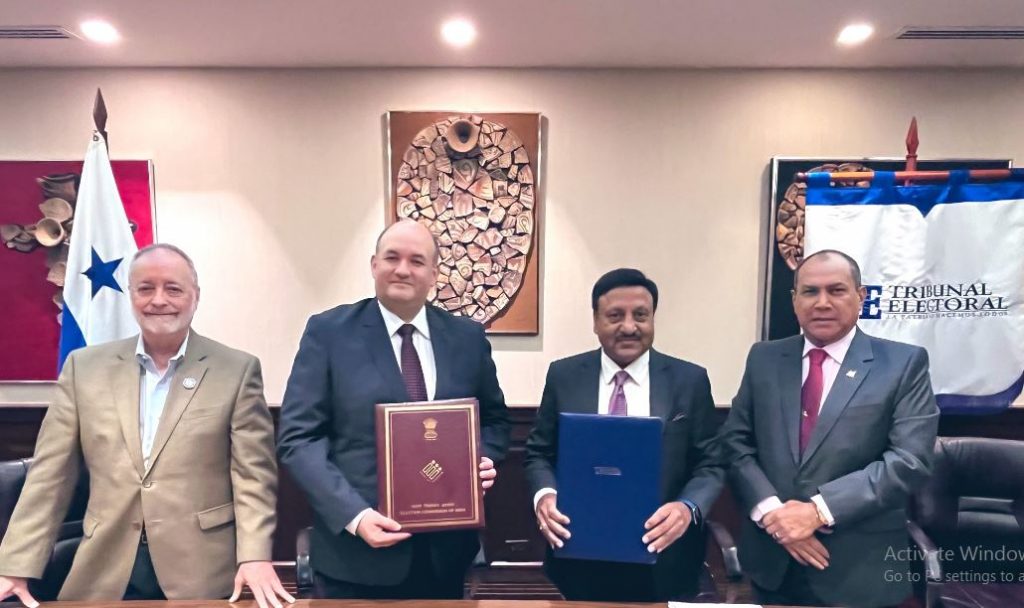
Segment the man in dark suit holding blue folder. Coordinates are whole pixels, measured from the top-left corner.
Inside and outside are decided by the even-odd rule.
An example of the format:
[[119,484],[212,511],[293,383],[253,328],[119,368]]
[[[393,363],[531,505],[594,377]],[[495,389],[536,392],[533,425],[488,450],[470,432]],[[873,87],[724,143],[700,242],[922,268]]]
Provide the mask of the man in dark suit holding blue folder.
[[664,503],[645,523],[644,544],[659,557],[654,565],[556,558],[549,553],[544,569],[567,600],[612,601],[663,601],[695,596],[706,543],[700,520],[709,512],[722,487],[722,472],[713,451],[715,431],[713,420],[714,406],[708,376],[702,367],[652,350],[658,294],[656,284],[636,269],[616,269],[599,278],[592,291],[594,327],[602,348],[553,362],[549,369],[536,422],[527,442],[526,473],[534,498],[538,526],[551,547],[561,546],[572,530],[571,514],[558,511],[555,466],[558,454],[558,414],[563,412],[660,417],[664,422],[661,492]]

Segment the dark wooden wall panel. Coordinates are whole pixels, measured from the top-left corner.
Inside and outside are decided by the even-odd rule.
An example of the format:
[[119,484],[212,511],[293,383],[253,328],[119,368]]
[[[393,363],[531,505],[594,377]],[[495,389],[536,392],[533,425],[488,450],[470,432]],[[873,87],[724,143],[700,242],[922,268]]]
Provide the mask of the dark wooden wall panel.
[[[483,535],[483,543],[488,561],[541,561],[544,549],[533,519],[532,504],[522,467],[526,440],[536,410],[532,407],[512,408],[512,445],[506,461],[500,466],[498,481],[486,497],[486,515],[488,526]],[[310,506],[294,481],[282,468],[278,505],[279,522],[274,541],[274,560],[294,560],[294,540],[297,531],[311,522]],[[31,456],[45,408],[30,406],[0,407],[0,461]],[[987,416],[944,416],[940,423],[940,436],[971,436],[1016,439],[1024,439],[1024,408],[1014,408],[1000,414]],[[714,508],[712,516],[736,533],[741,515],[727,489]],[[715,412],[720,423],[728,413],[728,407],[718,407]],[[279,410],[272,408],[276,425]]]

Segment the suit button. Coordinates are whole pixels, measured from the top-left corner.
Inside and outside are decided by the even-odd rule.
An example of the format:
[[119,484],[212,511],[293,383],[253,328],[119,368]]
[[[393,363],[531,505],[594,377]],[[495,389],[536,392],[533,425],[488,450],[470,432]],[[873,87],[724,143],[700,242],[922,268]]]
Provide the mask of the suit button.
[[145,483],[144,481],[143,487],[147,489],[151,488],[153,484],[151,481],[146,481]]

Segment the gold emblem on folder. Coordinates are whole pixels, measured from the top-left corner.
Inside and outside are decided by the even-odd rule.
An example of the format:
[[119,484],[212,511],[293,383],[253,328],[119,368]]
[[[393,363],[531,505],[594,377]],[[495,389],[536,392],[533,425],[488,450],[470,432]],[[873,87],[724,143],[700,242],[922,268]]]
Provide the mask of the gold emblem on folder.
[[437,424],[437,420],[433,418],[425,418],[422,423],[425,430],[424,435],[424,439],[430,441],[436,440],[438,437],[438,433],[436,432]]

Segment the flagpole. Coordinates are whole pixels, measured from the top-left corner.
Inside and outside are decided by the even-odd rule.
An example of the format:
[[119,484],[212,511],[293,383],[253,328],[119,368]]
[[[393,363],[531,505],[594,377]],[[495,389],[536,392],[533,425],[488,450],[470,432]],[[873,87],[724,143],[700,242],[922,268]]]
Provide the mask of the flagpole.
[[[918,129],[916,117],[912,117],[905,141],[907,153],[905,170],[909,172],[917,171],[917,152],[919,145]],[[904,182],[904,185],[911,185],[910,180]]]
[[[949,179],[950,171],[917,171],[917,165],[919,141],[918,128],[916,117],[912,117],[905,140],[907,153],[905,158],[906,164],[906,170],[893,172],[895,181],[901,181],[908,186],[915,182],[928,182],[945,181]],[[969,179],[977,181],[997,181],[1009,179],[1014,173],[1009,169],[969,170]],[[874,177],[874,171],[864,171],[860,172],[835,172],[830,174],[830,180],[837,182],[871,182]],[[794,177],[794,182],[801,183],[806,183],[808,174],[804,172],[799,172]]]
[[97,88],[94,104],[93,113],[94,122],[96,129],[103,139],[109,154],[109,144],[108,135],[106,130],[106,126],[108,115],[104,100],[102,94],[101,89]]
[[[951,171],[898,171],[893,173],[895,181],[904,181],[931,182],[948,180]],[[1009,179],[1014,173],[1009,169],[980,169],[968,171],[969,179],[979,181],[996,181]],[[830,180],[844,182],[873,181],[875,171],[865,171],[863,172],[838,172],[830,174]],[[802,172],[795,175],[794,182],[806,182],[808,174]]]

